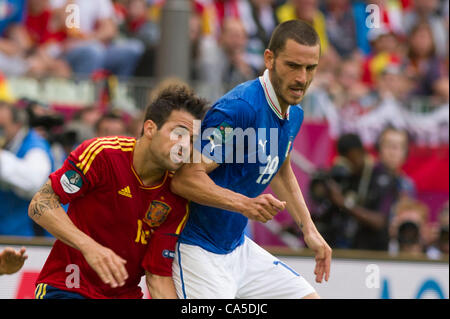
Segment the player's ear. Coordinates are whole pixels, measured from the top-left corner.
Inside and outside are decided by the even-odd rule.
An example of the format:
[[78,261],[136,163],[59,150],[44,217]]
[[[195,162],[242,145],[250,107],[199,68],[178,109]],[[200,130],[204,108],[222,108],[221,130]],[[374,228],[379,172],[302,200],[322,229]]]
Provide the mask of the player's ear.
[[146,120],[143,125],[143,136],[147,137],[151,139],[155,134],[158,129],[156,123],[151,120]]
[[267,49],[264,52],[264,61],[266,69],[272,70],[275,59],[275,55],[274,54],[271,50]]

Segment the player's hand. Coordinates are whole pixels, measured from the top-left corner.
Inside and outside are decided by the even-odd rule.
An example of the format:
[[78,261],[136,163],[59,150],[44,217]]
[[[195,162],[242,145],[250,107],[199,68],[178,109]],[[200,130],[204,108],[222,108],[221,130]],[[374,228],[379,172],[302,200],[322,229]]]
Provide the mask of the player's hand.
[[332,254],[332,250],[317,230],[312,232],[304,235],[305,242],[309,248],[315,252],[316,267],[315,268],[314,273],[316,276],[316,282],[321,283],[325,275],[325,281],[328,281],[330,274],[331,258]]
[[279,212],[284,210],[286,206],[286,202],[280,201],[270,194],[262,194],[255,198],[251,198],[243,205],[244,207],[241,211],[242,214],[252,220],[259,221],[264,223],[270,220]]
[[115,253],[110,249],[94,242],[83,248],[82,252],[87,262],[96,272],[104,283],[109,285],[114,288],[124,285],[127,278],[129,277],[125,267],[126,261]]
[[29,257],[25,254],[26,250],[24,246],[18,251],[14,250],[13,248],[7,247],[0,253],[0,274],[12,274],[20,270],[24,264],[25,260]]

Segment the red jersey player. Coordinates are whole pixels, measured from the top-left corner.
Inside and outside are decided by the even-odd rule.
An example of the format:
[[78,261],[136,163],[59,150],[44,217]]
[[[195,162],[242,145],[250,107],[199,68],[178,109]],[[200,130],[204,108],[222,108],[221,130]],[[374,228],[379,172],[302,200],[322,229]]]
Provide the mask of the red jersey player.
[[[177,298],[171,276],[173,252],[177,238],[187,218],[187,202],[170,191],[171,172],[179,168],[183,163],[185,154],[190,154],[191,140],[180,135],[180,130],[189,133],[186,137],[192,137],[194,119],[202,119],[206,103],[184,87],[169,87],[147,108],[141,138],[115,137],[97,138],[86,141],[73,151],[60,169],[52,173],[48,181],[34,197],[29,207],[29,216],[57,238],[50,254],[37,280],[36,298],[143,298],[139,283],[145,272],[150,295],[154,298]],[[69,203],[68,214],[65,213],[60,203]]]

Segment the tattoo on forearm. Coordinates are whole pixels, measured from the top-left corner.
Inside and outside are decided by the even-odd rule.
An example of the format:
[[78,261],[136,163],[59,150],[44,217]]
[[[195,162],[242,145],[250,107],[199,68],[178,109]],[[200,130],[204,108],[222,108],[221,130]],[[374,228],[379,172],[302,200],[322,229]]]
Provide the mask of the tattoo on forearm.
[[31,202],[29,210],[31,213],[33,218],[37,219],[43,215],[46,211],[54,209],[60,206],[59,198],[54,192],[51,186],[50,180],[38,191],[38,192]]

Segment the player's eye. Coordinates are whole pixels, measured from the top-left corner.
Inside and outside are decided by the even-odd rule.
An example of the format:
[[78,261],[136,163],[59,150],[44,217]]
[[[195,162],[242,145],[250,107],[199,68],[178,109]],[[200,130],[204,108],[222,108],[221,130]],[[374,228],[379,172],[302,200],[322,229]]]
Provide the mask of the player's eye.
[[287,63],[288,67],[291,67],[289,68],[294,69],[298,68],[298,65],[294,63],[288,63],[290,62]]

